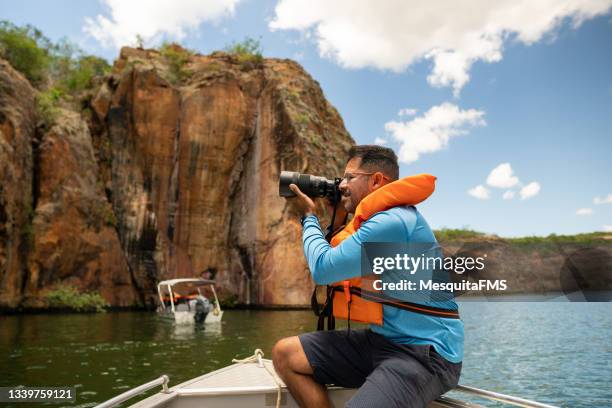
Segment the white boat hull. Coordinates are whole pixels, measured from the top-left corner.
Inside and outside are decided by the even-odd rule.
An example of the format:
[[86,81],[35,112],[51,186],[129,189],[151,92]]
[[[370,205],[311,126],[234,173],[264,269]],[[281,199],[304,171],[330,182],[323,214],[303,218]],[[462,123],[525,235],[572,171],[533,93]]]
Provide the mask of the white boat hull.
[[[299,406],[280,379],[272,375],[274,371],[271,360],[263,359],[264,367],[260,367],[257,363],[235,364],[212,372],[180,384],[169,389],[168,393],[160,392],[131,406],[133,408],[194,408],[198,407],[215,408],[253,408],[276,407],[280,385],[280,407],[287,408],[298,408]],[[328,390],[331,402],[336,407],[343,407],[357,390],[334,387],[330,387]],[[471,404],[445,397],[442,397],[429,405],[430,408],[483,408],[479,405]]]
[[213,312],[207,314],[204,324],[211,324],[220,323],[224,312],[219,310],[216,314]]
[[[161,318],[172,320],[178,325],[193,325],[195,322],[194,315],[195,317],[195,311],[164,311],[158,313]],[[207,314],[204,323],[207,324],[217,324],[221,322],[224,311],[220,311],[217,313],[211,312]]]

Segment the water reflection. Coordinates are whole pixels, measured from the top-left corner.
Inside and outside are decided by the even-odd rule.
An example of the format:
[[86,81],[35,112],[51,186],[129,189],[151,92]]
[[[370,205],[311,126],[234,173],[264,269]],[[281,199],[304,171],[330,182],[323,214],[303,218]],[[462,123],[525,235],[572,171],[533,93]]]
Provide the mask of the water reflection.
[[221,323],[222,322],[205,324],[177,324],[173,322],[164,321],[160,325],[161,330],[172,330],[172,339],[177,340],[192,340],[200,336],[218,336],[222,335],[223,327]]

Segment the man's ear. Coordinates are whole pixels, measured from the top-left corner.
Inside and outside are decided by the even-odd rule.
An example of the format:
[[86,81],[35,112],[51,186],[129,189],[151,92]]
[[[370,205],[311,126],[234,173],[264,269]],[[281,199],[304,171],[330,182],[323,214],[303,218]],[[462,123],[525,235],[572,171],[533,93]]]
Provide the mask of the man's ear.
[[376,172],[371,176],[370,181],[370,190],[372,191],[376,190],[381,187],[385,184],[385,177],[383,173],[381,172]]

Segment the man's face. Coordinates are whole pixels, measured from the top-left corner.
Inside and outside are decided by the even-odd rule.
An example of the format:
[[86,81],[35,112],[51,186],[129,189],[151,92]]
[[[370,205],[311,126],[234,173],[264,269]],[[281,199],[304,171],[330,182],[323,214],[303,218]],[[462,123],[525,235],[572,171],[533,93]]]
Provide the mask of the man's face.
[[344,178],[340,184],[339,187],[342,193],[342,197],[341,202],[349,214],[354,212],[360,201],[372,191],[373,191],[370,181],[370,172],[360,169],[361,161],[361,157],[355,157],[348,161],[345,169]]

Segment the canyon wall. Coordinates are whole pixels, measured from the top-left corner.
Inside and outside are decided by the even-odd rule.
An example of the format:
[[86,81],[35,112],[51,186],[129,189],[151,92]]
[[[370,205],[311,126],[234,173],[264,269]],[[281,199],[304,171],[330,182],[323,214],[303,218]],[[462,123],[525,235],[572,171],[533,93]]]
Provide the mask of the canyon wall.
[[[112,306],[153,305],[156,298],[155,284],[160,280],[179,277],[213,277],[218,281],[221,297],[241,303],[263,305],[306,305],[313,287],[301,249],[299,218],[291,202],[278,196],[278,178],[281,170],[292,170],[334,177],[342,173],[347,151],[353,143],[338,113],[326,100],[318,84],[294,61],[270,59],[243,59],[219,51],[209,56],[193,55],[177,46],[173,52],[189,56],[179,64],[169,56],[153,50],[123,48],[110,74],[89,101],[82,115],[61,109],[52,125],[36,127],[35,93],[22,76],[3,64],[4,86],[12,91],[2,97],[4,156],[1,217],[10,217],[3,223],[1,256],[3,281],[0,290],[1,307],[44,307],[43,294],[59,284],[71,284],[84,291],[98,290]],[[5,146],[12,137],[12,150]]]

